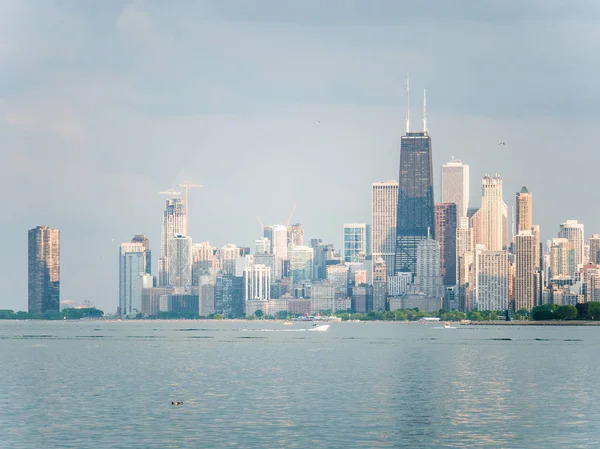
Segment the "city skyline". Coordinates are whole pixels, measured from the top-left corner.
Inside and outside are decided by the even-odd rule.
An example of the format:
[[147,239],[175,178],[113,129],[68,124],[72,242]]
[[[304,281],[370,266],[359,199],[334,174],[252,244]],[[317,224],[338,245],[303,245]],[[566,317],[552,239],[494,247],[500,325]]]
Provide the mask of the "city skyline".
[[[119,244],[138,232],[146,234],[153,245],[153,268],[157,262],[160,231],[155,224],[165,200],[155,193],[184,182],[198,182],[207,186],[190,194],[190,234],[199,241],[250,246],[261,235],[255,216],[260,215],[265,223],[283,223],[293,204],[298,204],[294,219],[305,225],[305,242],[316,237],[340,247],[340,223],[370,222],[370,183],[397,178],[397,150],[404,123],[403,75],[410,71],[415,93],[426,86],[429,94],[429,125],[434,141],[434,186],[440,186],[439,167],[454,156],[470,165],[472,206],[479,203],[480,178],[486,173],[500,173],[507,204],[524,183],[535,196],[534,222],[540,225],[543,241],[556,236],[556,225],[572,218],[584,224],[591,234],[600,230],[600,212],[586,206],[575,192],[593,191],[593,162],[565,171],[559,182],[550,182],[547,175],[559,166],[575,167],[575,160],[595,161],[590,149],[597,143],[594,68],[590,40],[568,31],[573,24],[591,32],[587,19],[599,12],[594,6],[573,10],[565,17],[550,5],[534,4],[502,10],[489,5],[468,13],[473,22],[463,23],[444,5],[428,10],[386,1],[375,15],[364,14],[366,2],[354,2],[346,9],[308,3],[298,19],[290,6],[269,4],[257,12],[242,10],[243,27],[230,8],[176,7],[164,17],[156,3],[96,5],[43,5],[31,10],[16,1],[2,16],[18,26],[7,28],[12,50],[1,63],[8,78],[0,131],[7,150],[0,156],[7,175],[0,178],[12,213],[2,218],[2,229],[12,236],[43,222],[61,230],[61,296],[66,300],[89,300],[103,309],[112,310],[119,272],[113,263]],[[16,238],[6,243],[6,252],[16,255],[14,262],[0,262],[0,282],[8,288],[2,307],[24,310],[27,286],[24,239]],[[229,48],[219,60],[228,64],[186,65],[196,51],[216,58],[207,29],[219,37],[246,40],[254,50],[247,56]],[[296,23],[290,30],[265,27],[255,17],[269,9],[268,24]],[[579,85],[583,89],[557,89],[547,73],[560,73],[566,85]],[[416,33],[412,18],[419,17],[419,35],[425,36],[410,51],[404,43]],[[520,20],[537,15],[554,20],[551,32],[540,24]],[[556,71],[555,52],[568,52],[574,60]],[[149,70],[157,52],[169,62],[158,73]],[[185,19],[197,13],[209,28],[187,26]],[[573,149],[569,137],[555,131],[564,128],[579,136],[581,144]],[[483,32],[493,51],[472,39],[473,32]],[[48,33],[47,21],[61,21],[59,33]],[[161,42],[168,35],[178,52],[169,52]],[[514,65],[522,67],[518,80],[506,71]],[[327,195],[336,195],[335,211],[327,206]],[[449,49],[462,48],[450,65]],[[494,70],[470,62],[484,58]],[[585,68],[575,83],[573,67]],[[291,51],[280,47],[283,39],[291,40]],[[231,65],[253,75],[242,78]],[[47,42],[47,50],[36,47],[38,41]],[[323,182],[305,183],[306,176]],[[492,21],[498,27],[480,27]],[[33,33],[29,39],[19,29]]]

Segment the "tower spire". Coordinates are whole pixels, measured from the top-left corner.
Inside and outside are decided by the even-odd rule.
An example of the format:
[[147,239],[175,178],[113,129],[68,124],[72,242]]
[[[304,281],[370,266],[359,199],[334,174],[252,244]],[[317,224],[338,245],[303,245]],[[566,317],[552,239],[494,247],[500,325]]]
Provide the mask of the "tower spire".
[[407,72],[406,81],[406,98],[407,96],[406,105],[406,133],[408,134],[410,131],[410,104],[409,83],[409,76]]
[[423,99],[424,103],[423,110],[423,125],[424,133],[427,134],[427,121],[426,102],[426,89],[424,89],[424,95]]

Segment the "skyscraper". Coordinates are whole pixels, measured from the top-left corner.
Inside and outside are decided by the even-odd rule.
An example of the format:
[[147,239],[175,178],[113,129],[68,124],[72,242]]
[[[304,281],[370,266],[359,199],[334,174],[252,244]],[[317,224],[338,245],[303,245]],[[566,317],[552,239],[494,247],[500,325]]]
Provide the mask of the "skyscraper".
[[364,223],[351,223],[343,225],[343,259],[345,263],[356,262],[363,262],[369,253],[369,249],[368,239],[370,238],[368,225]]
[[145,271],[146,259],[144,243],[126,242],[120,245],[119,252],[119,305],[118,314],[121,316],[134,316],[142,311],[142,289],[152,287],[152,283],[149,285],[144,285],[144,277],[152,277]]
[[415,288],[420,292],[430,297],[442,297],[444,289],[443,278],[440,271],[441,261],[441,256],[439,243],[432,239],[426,239],[419,242],[417,249],[417,261],[415,281]]
[[596,264],[600,263],[600,234],[593,234],[589,240],[589,248],[590,246],[589,255],[589,260],[591,264]]
[[441,274],[444,278],[444,285],[451,286],[456,284],[456,244],[457,222],[457,207],[455,203],[435,203],[435,235],[440,247],[441,259]]
[[140,243],[144,246],[145,260],[145,267],[144,271],[148,274],[152,275],[152,259],[149,239],[148,239],[146,235],[140,234],[136,234],[131,241],[131,243]]
[[260,264],[252,264],[252,265],[245,267],[243,271],[244,283],[244,297],[245,301],[257,300],[266,301],[270,301],[271,271],[270,267]]
[[176,235],[184,235],[185,223],[185,210],[183,202],[180,198],[172,198],[166,200],[165,209],[163,213],[162,229],[161,234],[161,252],[158,264],[159,278],[159,286],[165,286],[169,285],[169,240]]
[[187,287],[192,285],[192,240],[190,237],[181,235],[176,235],[168,240],[169,248],[169,269],[168,276],[169,286]]
[[572,260],[569,265],[569,275],[575,278],[575,274],[583,263],[584,243],[584,225],[576,220],[568,220],[560,225],[560,229],[558,235],[559,238],[566,238],[569,242],[570,249],[573,253]]
[[467,213],[469,202],[469,166],[464,164],[459,160],[452,160],[443,165],[441,174],[442,192],[442,203],[454,203],[457,207],[457,219],[467,217]]
[[396,225],[398,201],[398,181],[391,181],[372,183],[372,217],[371,240],[373,260],[376,261],[380,257],[384,260],[386,267],[388,276],[393,276],[394,272],[394,263],[396,239]]
[[288,245],[291,244],[297,246],[303,246],[304,229],[300,223],[290,225],[288,229]]
[[477,245],[474,252],[474,260],[475,300],[477,309],[481,311],[493,311],[506,310],[508,303],[508,274],[509,270],[508,261],[508,255],[507,251],[487,251],[483,245]]
[[549,256],[548,280],[562,276],[570,276],[570,269],[574,264],[574,253],[567,238],[555,238],[550,241]]
[[215,260],[215,248],[208,242],[203,242],[201,243],[192,245],[192,285],[196,286],[200,285],[200,277],[206,275],[212,274]]
[[221,266],[221,270],[223,274],[235,275],[235,267],[237,258],[239,258],[241,254],[240,248],[233,244],[227,244],[221,248],[219,254],[219,258]]
[[507,208],[503,201],[502,192],[502,179],[497,175],[490,177],[486,175],[482,180],[482,207],[471,217],[471,224],[473,228],[474,245],[483,244],[488,251],[501,251],[506,245],[507,234],[505,227],[507,220]]
[[515,310],[525,309],[530,310],[536,305],[536,301],[535,294],[536,290],[535,285],[535,275],[539,261],[537,260],[538,250],[538,246],[536,237],[531,230],[521,230],[515,237],[514,247],[515,257]]
[[44,226],[39,226],[28,231],[28,313],[41,313],[60,310],[60,234],[59,230]]
[[[270,236],[272,252],[275,257],[275,266],[274,279],[282,279],[284,272],[284,261],[288,259],[287,251],[288,245],[287,243],[288,239],[287,235],[288,235],[287,227],[283,225],[274,225],[270,227],[271,229],[271,238]],[[269,238],[266,232],[265,237]]]
[[401,138],[398,201],[395,258],[395,272],[405,272],[416,273],[416,257],[418,244],[423,240],[427,239],[431,233],[434,238],[434,205],[431,138],[426,128],[426,117],[424,113],[424,128],[422,132],[410,132],[409,119],[408,90],[408,81],[407,83],[407,125],[406,134]]
[[314,250],[312,247],[304,246],[291,246],[288,252],[290,267],[290,272],[289,274],[295,284],[311,281],[313,274]]
[[526,230],[530,230],[532,225],[532,195],[527,189],[524,185],[516,195],[516,233]]
[[471,252],[473,249],[473,239],[472,230],[469,226],[469,218],[460,218],[460,225],[456,231],[456,269],[457,284],[461,285],[468,281],[464,273],[466,272],[464,271],[465,267],[461,264],[460,260],[467,252]]

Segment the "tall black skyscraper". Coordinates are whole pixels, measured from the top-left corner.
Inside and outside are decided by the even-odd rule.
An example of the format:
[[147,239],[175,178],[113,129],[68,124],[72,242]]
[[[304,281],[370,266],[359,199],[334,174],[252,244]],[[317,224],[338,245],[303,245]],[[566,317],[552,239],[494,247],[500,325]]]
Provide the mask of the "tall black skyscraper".
[[418,243],[425,239],[435,237],[434,205],[431,138],[427,132],[426,121],[426,105],[424,96],[424,130],[420,132],[409,132],[408,87],[407,80],[407,125],[406,134],[401,138],[400,165],[398,195],[398,204],[395,259],[395,272],[407,272],[416,273],[416,256]]

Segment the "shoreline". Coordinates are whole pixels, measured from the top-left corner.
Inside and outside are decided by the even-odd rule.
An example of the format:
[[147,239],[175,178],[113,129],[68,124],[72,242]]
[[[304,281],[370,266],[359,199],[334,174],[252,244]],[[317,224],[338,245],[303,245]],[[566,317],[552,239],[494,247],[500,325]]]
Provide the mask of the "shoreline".
[[473,321],[468,324],[463,325],[478,325],[501,326],[600,326],[600,321],[565,320],[565,321],[554,320],[546,321],[534,321],[519,320],[515,321]]

